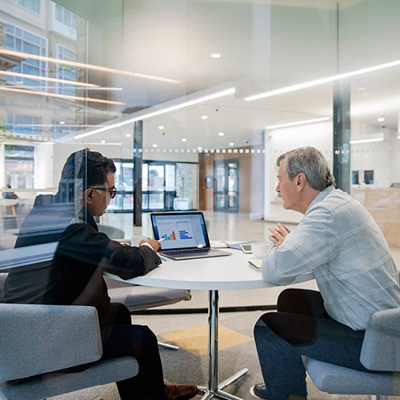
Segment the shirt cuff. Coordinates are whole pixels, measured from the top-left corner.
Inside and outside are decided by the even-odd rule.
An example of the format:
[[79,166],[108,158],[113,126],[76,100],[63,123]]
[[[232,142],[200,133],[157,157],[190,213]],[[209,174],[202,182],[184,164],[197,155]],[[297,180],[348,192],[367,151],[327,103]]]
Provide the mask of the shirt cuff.
[[139,246],[146,246],[150,248],[154,251],[153,247],[148,243],[146,242],[143,243]]

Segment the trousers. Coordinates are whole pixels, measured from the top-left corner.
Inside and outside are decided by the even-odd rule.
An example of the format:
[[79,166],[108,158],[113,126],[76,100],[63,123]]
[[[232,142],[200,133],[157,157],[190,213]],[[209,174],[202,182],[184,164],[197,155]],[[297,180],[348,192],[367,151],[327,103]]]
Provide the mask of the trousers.
[[134,356],[139,364],[139,373],[135,377],[117,382],[117,387],[121,400],[131,400],[134,398],[140,400],[161,400],[164,389],[164,382],[162,366],[156,336],[147,326],[135,325],[131,323],[131,316],[129,310],[122,304],[116,303],[112,303],[101,327],[101,332],[103,348],[103,355],[102,359],[107,359],[125,356]]
[[368,371],[360,362],[360,355],[365,331],[355,331],[349,327],[338,322],[330,317],[325,310],[321,294],[317,291],[298,289],[286,289],[278,296],[277,312],[266,313],[260,317],[254,328],[254,336],[261,369],[269,400],[287,400],[290,395],[307,397],[306,378],[306,371],[302,361],[302,355],[330,363],[363,371]]

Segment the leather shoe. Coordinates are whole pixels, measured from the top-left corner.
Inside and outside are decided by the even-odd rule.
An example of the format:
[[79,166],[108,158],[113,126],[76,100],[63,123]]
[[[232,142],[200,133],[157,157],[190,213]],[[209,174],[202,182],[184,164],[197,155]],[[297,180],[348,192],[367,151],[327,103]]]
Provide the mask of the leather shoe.
[[188,400],[195,396],[197,393],[197,387],[193,385],[170,384],[165,384],[164,387],[164,392],[162,398],[162,400]]

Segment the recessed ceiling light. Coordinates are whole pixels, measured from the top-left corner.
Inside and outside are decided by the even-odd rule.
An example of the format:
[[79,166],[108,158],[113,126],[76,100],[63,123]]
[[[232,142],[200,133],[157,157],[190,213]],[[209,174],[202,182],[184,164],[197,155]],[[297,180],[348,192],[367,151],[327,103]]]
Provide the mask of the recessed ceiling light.
[[220,136],[224,136],[224,132],[219,132],[218,135]]
[[60,125],[64,125],[66,123],[64,121],[60,121],[59,123]]
[[153,144],[152,147],[155,148],[159,145],[156,144]]
[[234,146],[234,144],[235,143],[231,142],[230,141],[229,146]]
[[201,119],[205,120],[209,118],[208,117],[207,115],[203,115],[202,117],[201,115]]
[[211,57],[216,59],[221,57],[221,54],[219,53],[214,53],[210,55],[212,56]]
[[182,142],[186,142],[188,140],[186,138],[182,138]]
[[101,140],[102,145],[103,144],[106,143],[106,140]]
[[128,133],[125,135],[127,138],[131,137],[131,135],[132,134]]
[[377,121],[381,122],[385,121],[385,119],[383,115],[382,116],[377,118]]
[[164,129],[164,126],[161,125],[157,128],[161,130]]

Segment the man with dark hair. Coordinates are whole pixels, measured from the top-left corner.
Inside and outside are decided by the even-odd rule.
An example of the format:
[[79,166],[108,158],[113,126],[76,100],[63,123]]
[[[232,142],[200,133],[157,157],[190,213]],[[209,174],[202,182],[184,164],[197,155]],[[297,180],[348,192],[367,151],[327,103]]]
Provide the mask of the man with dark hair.
[[139,374],[135,377],[117,383],[121,400],[133,399],[160,400],[188,400],[197,393],[197,386],[164,384],[162,368],[156,336],[147,326],[132,325],[129,311],[123,304],[111,303],[103,276],[103,272],[109,272],[127,279],[145,274],[158,266],[161,262],[156,252],[160,246],[159,242],[153,239],[142,240],[138,247],[125,246],[116,241],[109,239],[106,234],[99,232],[94,217],[101,216],[116,193],[114,181],[115,166],[113,161],[96,152],[85,149],[71,154],[64,165],[57,195],[39,195],[35,200],[34,207],[23,223],[17,240],[16,247],[28,246],[52,242],[58,242],[54,258],[50,261],[11,271],[6,279],[4,301],[10,303],[48,304],[65,305],[89,305],[97,308],[102,335],[104,359],[130,355],[137,359],[139,366]]
[[348,194],[334,187],[334,178],[323,155],[316,148],[304,147],[285,153],[278,158],[278,184],[275,190],[281,194],[284,208],[301,212],[304,216],[301,222],[292,232],[282,224],[270,229],[270,239],[274,246],[262,261],[262,274],[265,281],[279,285],[288,285],[299,275],[313,270],[319,290],[286,289],[278,297],[277,312],[264,314],[255,325],[254,334],[264,382],[256,385],[250,391],[258,398],[273,400],[302,399],[307,397],[306,382],[306,372],[302,362],[302,355],[341,366],[367,371],[360,361],[361,348],[368,320],[377,311],[400,307],[400,290],[397,270],[382,232],[366,209]]

